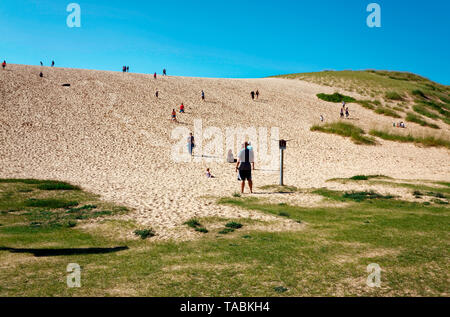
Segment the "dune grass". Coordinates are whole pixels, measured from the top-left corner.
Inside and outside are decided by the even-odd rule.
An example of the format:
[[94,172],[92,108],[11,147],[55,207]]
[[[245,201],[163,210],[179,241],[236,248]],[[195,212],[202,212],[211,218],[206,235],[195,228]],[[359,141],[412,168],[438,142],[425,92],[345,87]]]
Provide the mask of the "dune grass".
[[406,135],[397,134],[391,133],[387,131],[384,131],[373,129],[369,131],[370,135],[384,139],[384,140],[401,142],[406,143],[413,143],[422,145],[428,147],[445,147],[450,149],[450,141],[432,136],[422,137],[416,137],[410,134]]
[[364,136],[365,132],[360,128],[350,123],[338,122],[331,123],[322,125],[315,125],[311,127],[311,131],[317,131],[332,134],[336,134],[342,136],[351,138],[354,143],[356,144],[371,145],[375,145],[376,143],[374,139],[370,137]]
[[317,94],[317,97],[322,100],[335,103],[340,103],[344,102],[349,103],[354,102],[357,100],[349,96],[346,96],[336,92],[337,93],[331,94],[327,94],[323,93]]
[[[0,242],[0,280],[9,282],[0,284],[0,296],[248,296],[434,296],[439,296],[449,292],[446,277],[448,252],[448,206],[436,203],[428,205],[400,201],[370,192],[341,192],[324,189],[317,190],[316,194],[337,203],[346,202],[343,206],[306,208],[284,204],[271,204],[256,198],[223,197],[219,203],[266,213],[301,224],[298,230],[268,232],[258,221],[258,229],[251,229],[254,220],[208,219],[197,219],[198,223],[212,224],[219,221],[219,226],[195,241],[178,242],[174,241],[160,242],[151,239],[121,238],[118,232],[139,232],[139,236],[148,236],[149,231],[141,230],[131,223],[115,220],[103,220],[98,223],[102,230],[96,230],[65,226],[42,227],[29,225],[29,212],[34,213],[34,209],[25,208],[14,212],[5,212],[16,205],[16,200],[24,200],[30,195],[50,195],[36,187],[32,193],[16,192],[21,183],[1,184]],[[27,253],[20,253],[19,248],[55,249],[64,248],[111,248],[126,245],[123,251],[103,254],[89,253],[36,258]],[[84,192],[50,192],[52,198],[75,199],[86,206],[83,210],[93,210],[106,202],[95,200],[95,196]],[[366,268],[369,263],[378,263],[383,269],[381,288],[370,288],[365,283],[368,275]],[[68,288],[66,284],[68,263],[77,263],[82,267],[81,288]],[[111,210],[121,206],[110,206]]]
[[411,112],[408,112],[406,117],[406,121],[411,122],[417,123],[417,124],[435,129],[440,129],[438,125],[432,123],[426,122],[428,121],[423,120],[423,118]]
[[385,116],[389,116],[395,118],[401,118],[401,116],[396,112],[395,111],[385,107],[379,107],[375,109],[375,113],[380,114]]

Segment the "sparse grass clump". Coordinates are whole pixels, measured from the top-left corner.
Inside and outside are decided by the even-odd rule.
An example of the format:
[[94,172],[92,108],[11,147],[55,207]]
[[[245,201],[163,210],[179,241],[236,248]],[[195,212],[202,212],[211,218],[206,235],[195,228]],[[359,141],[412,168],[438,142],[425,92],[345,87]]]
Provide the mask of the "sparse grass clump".
[[238,192],[234,192],[232,196],[237,198],[241,197],[241,194]]
[[311,127],[311,131],[318,131],[331,134],[335,134],[351,138],[354,143],[356,144],[375,145],[376,143],[374,139],[370,137],[364,136],[365,132],[360,128],[352,124],[348,123],[338,122],[334,122],[336,123],[331,123],[323,125],[315,125]]
[[375,113],[380,114],[385,116],[389,116],[395,118],[401,118],[401,116],[395,112],[395,111],[385,107],[377,107],[379,108],[375,109]]
[[433,136],[423,137],[415,137],[410,134],[406,135],[394,134],[386,131],[382,131],[373,129],[368,133],[373,136],[379,137],[385,140],[402,142],[405,143],[414,143],[423,145],[429,147],[445,147],[450,149],[450,141],[441,138],[437,138]]
[[195,231],[206,234],[207,233],[209,232],[206,228],[202,227],[197,227],[196,229],[195,227]]
[[230,222],[225,225],[227,228],[238,229],[242,228],[243,226],[242,224],[234,221],[233,221],[231,222]]
[[236,230],[232,228],[226,228],[218,232],[219,234],[224,235],[231,233],[232,233]]
[[144,229],[142,230],[136,230],[135,229],[134,234],[138,236],[143,240],[144,240],[150,237],[154,237],[156,234],[153,229]]
[[413,108],[414,111],[420,114],[430,118],[433,119],[438,119],[441,117],[436,114],[427,110],[424,106],[418,105],[414,105]]
[[363,180],[367,180],[377,178],[387,178],[386,176],[382,175],[357,175],[352,177],[351,176],[350,180],[354,180],[356,181]]
[[37,187],[38,189],[51,191],[56,190],[79,190],[81,189],[77,186],[72,185],[64,182],[58,182],[54,181],[56,182],[48,182],[40,184]]
[[329,102],[338,103],[346,102],[347,103],[351,103],[356,101],[357,100],[349,96],[346,96],[336,92],[337,93],[331,94],[325,94],[323,93],[317,94],[317,97],[322,100]]

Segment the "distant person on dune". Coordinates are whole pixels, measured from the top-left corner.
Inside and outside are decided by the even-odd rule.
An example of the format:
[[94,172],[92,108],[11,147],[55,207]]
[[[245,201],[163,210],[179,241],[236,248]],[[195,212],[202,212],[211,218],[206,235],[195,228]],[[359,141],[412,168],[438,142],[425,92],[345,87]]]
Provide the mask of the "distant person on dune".
[[341,108],[340,115],[341,118],[344,118],[344,108]]
[[2,68],[5,69],[7,64],[6,63],[5,59],[2,64]]
[[195,146],[195,141],[194,137],[192,133],[190,133],[189,138],[188,136],[187,143],[188,151],[191,156],[193,156],[193,150]]
[[215,178],[211,173],[210,168],[207,168],[206,173],[207,178]]
[[175,109],[173,109],[172,114],[172,121],[176,121],[175,122],[177,121],[176,117],[176,113]]
[[180,113],[184,113],[185,111],[185,107],[183,103],[180,105]]
[[154,75],[154,79],[157,79],[157,73],[155,71]]
[[201,92],[201,97],[204,102],[205,100],[205,94],[203,90]]
[[43,77],[43,73],[41,71],[39,75],[42,79]]
[[128,74],[129,70],[129,66],[126,67],[126,71]]
[[324,122],[324,116],[322,115],[320,115],[320,121],[323,122]]
[[155,95],[156,98],[159,98],[159,92],[160,91],[156,90]]
[[253,101],[255,98],[255,92],[253,91],[251,91],[251,97]]
[[122,69],[123,73],[127,72],[126,71],[126,66],[123,66]]
[[51,66],[52,67],[56,66],[55,65],[55,61],[52,61]]
[[40,65],[43,66],[43,62],[41,61],[40,60]]
[[260,94],[258,89],[256,92],[256,99],[259,99],[259,96]]
[[349,109],[347,106],[345,112],[346,118],[349,118]]
[[167,76],[166,69],[163,69],[163,76]]

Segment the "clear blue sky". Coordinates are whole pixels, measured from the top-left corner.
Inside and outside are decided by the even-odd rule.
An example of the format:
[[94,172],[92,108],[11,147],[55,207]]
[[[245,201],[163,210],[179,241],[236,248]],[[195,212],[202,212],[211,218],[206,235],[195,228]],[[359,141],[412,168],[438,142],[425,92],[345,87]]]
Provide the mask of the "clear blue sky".
[[[120,71],[122,65],[129,65],[132,72],[152,73],[166,67],[170,75],[213,77],[261,77],[286,73],[318,71],[326,69],[388,69],[414,72],[444,84],[450,84],[450,0],[225,0],[71,0],[3,0],[0,5],[0,58],[12,63],[37,65],[41,59],[48,65],[53,58],[58,66]],[[372,2],[380,3],[382,11],[382,28],[368,28],[366,6]],[[81,28],[68,28],[66,7],[71,1],[81,5]]]

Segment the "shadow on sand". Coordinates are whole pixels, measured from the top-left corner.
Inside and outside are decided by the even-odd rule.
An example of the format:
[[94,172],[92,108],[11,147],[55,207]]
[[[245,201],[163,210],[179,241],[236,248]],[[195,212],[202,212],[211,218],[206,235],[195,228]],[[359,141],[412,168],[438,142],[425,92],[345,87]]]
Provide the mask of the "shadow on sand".
[[126,246],[120,246],[122,247],[106,248],[84,248],[62,249],[23,249],[4,247],[0,247],[0,251],[8,251],[12,253],[30,253],[37,257],[49,257],[58,256],[77,255],[100,254],[104,254],[117,252],[130,249]]

